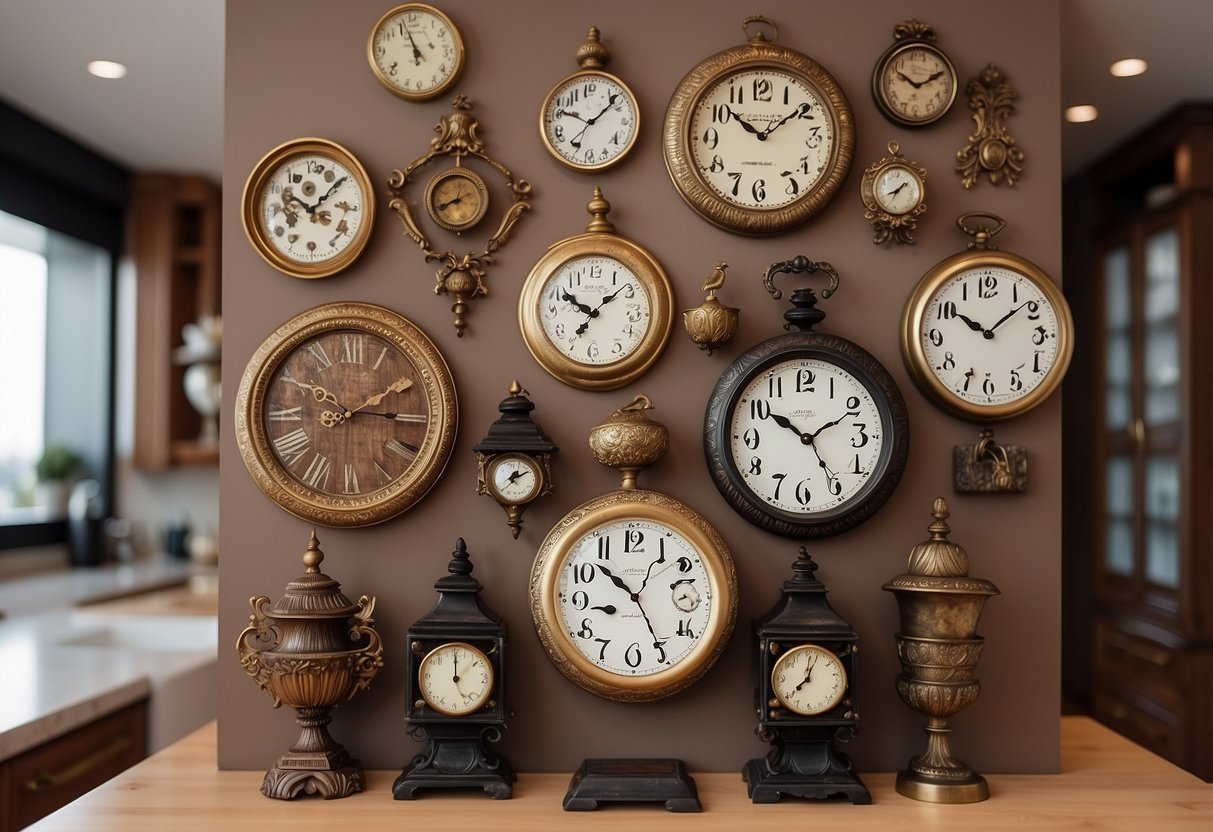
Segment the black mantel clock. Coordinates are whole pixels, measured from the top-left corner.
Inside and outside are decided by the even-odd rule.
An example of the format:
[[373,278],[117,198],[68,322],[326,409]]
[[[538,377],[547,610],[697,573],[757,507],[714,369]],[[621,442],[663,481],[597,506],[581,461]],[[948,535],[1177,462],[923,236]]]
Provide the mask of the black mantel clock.
[[395,799],[414,799],[416,789],[445,788],[481,788],[495,799],[511,798],[514,772],[506,760],[488,750],[485,743],[499,740],[508,715],[504,694],[504,653],[506,629],[501,617],[485,606],[480,597],[481,584],[470,575],[473,569],[463,538],[458,539],[448,569],[449,573],[434,584],[440,596],[434,607],[407,631],[407,723],[410,735],[426,741],[426,747],[397,778],[392,789]]
[[855,706],[855,661],[858,634],[826,601],[827,588],[815,576],[817,567],[803,547],[793,567],[794,577],[783,584],[779,601],[772,610],[754,624],[758,649],[756,699],[758,720],[757,735],[773,747],[765,758],[750,760],[742,771],[753,803],[777,803],[783,795],[818,799],[840,794],[855,804],[870,804],[871,796],[852,768],[849,757],[837,749],[836,744],[850,740],[860,732],[860,718]]

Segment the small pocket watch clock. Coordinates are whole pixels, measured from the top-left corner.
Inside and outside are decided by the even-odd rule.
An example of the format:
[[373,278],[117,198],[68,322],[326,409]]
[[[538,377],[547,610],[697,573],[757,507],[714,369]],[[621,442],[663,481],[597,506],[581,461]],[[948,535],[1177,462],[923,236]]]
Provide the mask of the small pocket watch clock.
[[857,634],[826,600],[827,588],[815,577],[817,567],[803,547],[793,567],[794,577],[783,584],[780,600],[772,610],[754,623],[758,649],[756,692],[759,721],[758,736],[773,746],[766,758],[750,760],[742,771],[753,803],[775,803],[784,795],[820,799],[840,794],[855,804],[871,803],[870,794],[853,769],[849,758],[837,749],[837,743],[849,741],[859,733],[860,719],[855,703]]
[[[870,518],[892,494],[905,468],[909,445],[909,423],[904,401],[890,374],[871,354],[847,339],[812,331],[825,317],[811,288],[796,288],[784,318],[797,331],[766,340],[743,353],[722,373],[709,399],[704,422],[705,455],[714,483],[728,504],[744,518],[769,532],[795,538],[830,536],[848,530]],[[799,257],[771,265],[763,277],[764,286],[775,299],[783,297],[772,281],[780,274],[828,274],[831,283],[821,296],[828,299],[839,286],[839,276],[832,266]]]
[[919,217],[926,211],[925,188],[926,169],[900,154],[899,143],[893,141],[888,144],[889,156],[880,159],[865,170],[860,186],[861,196],[865,210],[864,216],[872,225],[875,232],[874,243],[879,245],[891,240],[901,243],[913,243]]
[[1019,255],[996,250],[990,240],[1006,226],[1001,217],[973,211],[956,219],[959,227],[973,238],[967,250],[941,261],[924,275],[908,298],[901,318],[901,352],[910,376],[929,401],[954,416],[981,423],[997,422],[1020,415],[1041,404],[1062,383],[1073,350],[1073,324],[1068,305],[1059,288],[1041,268]]
[[567,385],[589,390],[608,390],[626,385],[647,371],[660,355],[669,338],[674,297],[672,286],[662,266],[645,247],[616,233],[613,224],[606,218],[611,206],[597,186],[586,210],[593,216],[584,233],[554,243],[532,269],[524,283],[519,302],[519,322],[526,347],[544,370]]
[[912,19],[898,24],[894,30],[894,42],[878,59],[872,75],[872,93],[878,108],[891,121],[903,127],[921,127],[935,122],[946,114],[955,100],[958,84],[957,73],[947,55],[935,45],[936,33],[930,25]]
[[255,251],[270,265],[288,275],[301,278],[321,278],[331,276],[350,266],[363,252],[375,223],[374,191],[364,167],[348,150],[333,141],[317,138],[299,138],[277,146],[260,160],[246,180],[241,201],[241,218],[244,231]]
[[[665,118],[663,145],[667,170],[682,199],[700,216],[721,228],[741,234],[763,235],[785,232],[817,214],[837,192],[850,168],[855,137],[854,122],[847,99],[834,78],[814,60],[794,50],[774,44],[779,35],[774,23],[761,15],[744,18],[742,27],[748,42],[710,56],[688,72],[672,95]],[[761,25],[773,32],[770,40],[762,33]]]
[[371,69],[381,84],[396,96],[411,101],[426,101],[442,95],[457,82],[464,68],[466,56],[464,44],[458,29],[448,16],[433,6],[423,3],[409,2],[391,9],[376,22],[368,39],[367,54]]
[[500,418],[491,425],[485,437],[473,448],[478,457],[478,476],[477,493],[491,497],[503,507],[514,539],[518,538],[522,523],[521,515],[531,502],[551,492],[552,488],[550,457],[559,450],[530,415],[535,406],[515,379],[509,389],[510,395],[499,404]]
[[738,601],[736,573],[730,551],[714,528],[697,512],[666,494],[636,488],[636,472],[661,458],[668,447],[668,430],[646,417],[651,401],[643,394],[591,431],[590,444],[596,460],[619,470],[623,477],[621,488],[592,499],[572,510],[552,528],[537,552],[530,579],[530,606],[539,638],[551,660],[566,677],[589,692],[615,701],[650,701],[674,695],[697,681],[710,669],[727,644],[735,622]]
[[510,798],[515,777],[509,762],[489,750],[486,743],[499,741],[509,712],[506,706],[504,681],[506,628],[503,620],[484,603],[480,595],[482,585],[471,575],[473,568],[464,539],[458,539],[446,575],[434,583],[439,595],[436,605],[409,628],[406,638],[409,645],[406,674],[407,722],[410,735],[426,741],[426,747],[397,778],[392,790],[395,799],[413,799],[418,789],[449,788],[480,788],[495,799]]
[[622,79],[604,70],[610,54],[599,39],[599,30],[592,26],[576,57],[582,70],[559,81],[547,95],[540,109],[540,134],[546,148],[562,165],[580,172],[596,172],[608,169],[621,161],[633,147],[639,135],[640,111],[636,96]]

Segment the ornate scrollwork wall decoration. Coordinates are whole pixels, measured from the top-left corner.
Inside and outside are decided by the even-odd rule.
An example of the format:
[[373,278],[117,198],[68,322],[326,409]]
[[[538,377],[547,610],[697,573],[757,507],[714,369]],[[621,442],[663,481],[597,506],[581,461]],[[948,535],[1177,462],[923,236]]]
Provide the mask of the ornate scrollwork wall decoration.
[[966,88],[976,129],[968,138],[968,144],[957,152],[958,171],[967,190],[975,185],[984,171],[993,185],[1006,184],[1012,188],[1023,170],[1024,155],[1006,129],[1005,121],[1014,111],[1014,102],[1017,92],[1000,69],[991,63],[979,76],[970,80]]
[[[398,215],[404,227],[404,233],[420,247],[427,262],[439,263],[434,290],[435,294],[450,294],[455,298],[452,307],[457,335],[461,337],[465,328],[469,301],[488,294],[486,266],[494,261],[494,254],[507,242],[520,218],[530,209],[531,186],[527,181],[515,178],[509,168],[486,153],[483,140],[479,137],[480,123],[470,112],[472,107],[462,94],[453,103],[455,112],[441,118],[435,128],[436,135],[430,142],[430,150],[404,167],[393,170],[388,181],[390,196],[389,207]],[[436,249],[421,228],[403,192],[411,176],[434,159],[452,157],[456,168],[461,168],[467,156],[480,159],[502,175],[513,199],[497,227],[480,252],[470,251],[461,255],[452,250],[443,252]],[[441,176],[450,174],[449,169],[437,174]],[[473,172],[468,178],[478,179]]]

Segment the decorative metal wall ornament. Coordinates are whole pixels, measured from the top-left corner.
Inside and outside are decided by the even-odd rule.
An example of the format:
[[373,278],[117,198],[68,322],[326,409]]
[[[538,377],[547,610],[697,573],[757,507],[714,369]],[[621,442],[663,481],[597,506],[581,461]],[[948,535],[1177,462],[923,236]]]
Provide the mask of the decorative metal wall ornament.
[[873,242],[880,245],[892,239],[899,243],[912,244],[919,217],[926,211],[925,192],[926,169],[902,155],[896,140],[888,143],[889,156],[883,157],[866,169],[861,181],[861,196],[865,211],[864,217],[872,224],[875,234]]
[[992,428],[985,428],[980,432],[978,442],[974,444],[953,446],[953,486],[956,493],[1022,493],[1026,491],[1028,459],[1026,447],[1016,445],[1003,445],[994,440]]
[[969,143],[957,152],[958,169],[965,189],[973,188],[984,171],[993,186],[1004,182],[1012,188],[1023,170],[1024,155],[1006,129],[1005,121],[1014,111],[1013,103],[1018,93],[999,68],[991,62],[980,75],[970,80],[966,88],[976,129],[969,137]]
[[[509,168],[486,153],[479,134],[480,122],[470,114],[472,107],[461,94],[453,102],[454,113],[441,118],[435,128],[438,135],[431,140],[431,149],[403,168],[393,170],[388,182],[391,199],[388,206],[400,217],[406,235],[419,245],[427,261],[441,264],[436,274],[435,294],[450,294],[454,296],[452,307],[457,335],[461,337],[465,328],[469,300],[489,294],[485,282],[487,265],[494,262],[494,255],[507,242],[520,218],[530,209],[531,186],[527,181],[515,178]],[[502,175],[512,195],[512,203],[503,215],[499,225],[480,253],[469,252],[461,256],[452,251],[438,252],[422,231],[404,192],[411,176],[433,160],[452,157],[455,167],[441,170],[433,179],[451,179],[453,171],[461,169],[467,157],[475,157],[486,163]],[[478,222],[478,215],[475,220],[455,218],[447,227],[458,226],[457,235]],[[448,207],[461,197],[456,194],[433,206],[427,198],[427,210],[442,213],[440,206]],[[488,191],[474,187],[469,191],[485,203],[488,199]],[[474,184],[481,181],[479,176],[465,168],[462,177]],[[428,196],[440,190],[432,187],[426,191]]]
[[707,294],[702,305],[683,311],[683,322],[689,336],[697,345],[709,355],[717,348],[729,341],[736,331],[739,320],[739,312],[738,308],[721,305],[714,294],[725,283],[725,271],[728,267],[727,262],[721,261],[716,265],[714,272],[706,278],[701,288]]

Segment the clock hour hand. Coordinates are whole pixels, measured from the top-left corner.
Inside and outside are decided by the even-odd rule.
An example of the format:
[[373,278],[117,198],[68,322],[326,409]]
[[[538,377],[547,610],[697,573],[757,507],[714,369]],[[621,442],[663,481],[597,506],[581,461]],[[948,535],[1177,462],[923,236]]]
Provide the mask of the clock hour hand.
[[981,324],[971,319],[962,313],[957,312],[956,317],[960,318],[972,331],[985,333],[986,331]]
[[789,429],[799,437],[802,442],[811,442],[813,435],[803,433],[791,423],[789,419],[781,415],[771,412],[769,417],[780,426]]
[[284,209],[287,209],[291,203],[295,203],[302,207],[307,212],[309,216],[313,216],[316,209],[316,205],[310,205],[295,195],[293,189],[288,187],[283,190],[282,197],[282,204]]
[[591,307],[578,301],[575,295],[573,295],[562,289],[561,300],[571,303],[579,311],[588,315],[593,315],[594,311]]
[[898,70],[897,75],[907,82],[916,89],[921,88],[927,81],[920,82],[916,82],[910,78],[902,72]]
[[604,565],[596,563],[594,565],[615,585],[627,593],[633,601],[637,601],[638,595],[631,590],[622,579],[616,576]]
[[759,135],[763,132],[742,118],[737,112],[730,110],[730,114],[734,120],[738,122],[746,132],[757,135],[762,139],[766,139],[764,135]]
[[799,690],[806,684],[810,682],[811,678],[811,674],[817,660],[817,656],[814,654],[806,670],[805,678],[796,686],[795,690]]
[[419,65],[422,60],[424,60],[424,56],[419,49],[416,44],[411,33],[406,26],[405,31],[409,39],[412,49],[415,65]]
[[511,473],[508,477],[508,483],[512,485],[523,476],[530,474],[530,470],[520,469]]
[[332,414],[335,421],[343,421],[347,418],[352,418],[353,415],[379,417],[394,421],[405,423],[420,424],[424,424],[428,422],[428,417],[424,414],[410,414],[391,412],[362,411],[351,412],[348,417],[341,414]]
[[464,192],[461,188],[456,197],[439,204],[437,207],[437,211],[442,211],[451,205],[460,203],[463,200]]
[[903,181],[899,186],[891,191],[886,191],[886,196],[896,196],[901,190],[905,188],[908,183]]
[[993,339],[995,330],[1014,315],[1025,306],[1034,302],[1032,301],[1027,301],[1015,307],[1011,310],[988,329],[983,331],[983,336],[987,339]]

